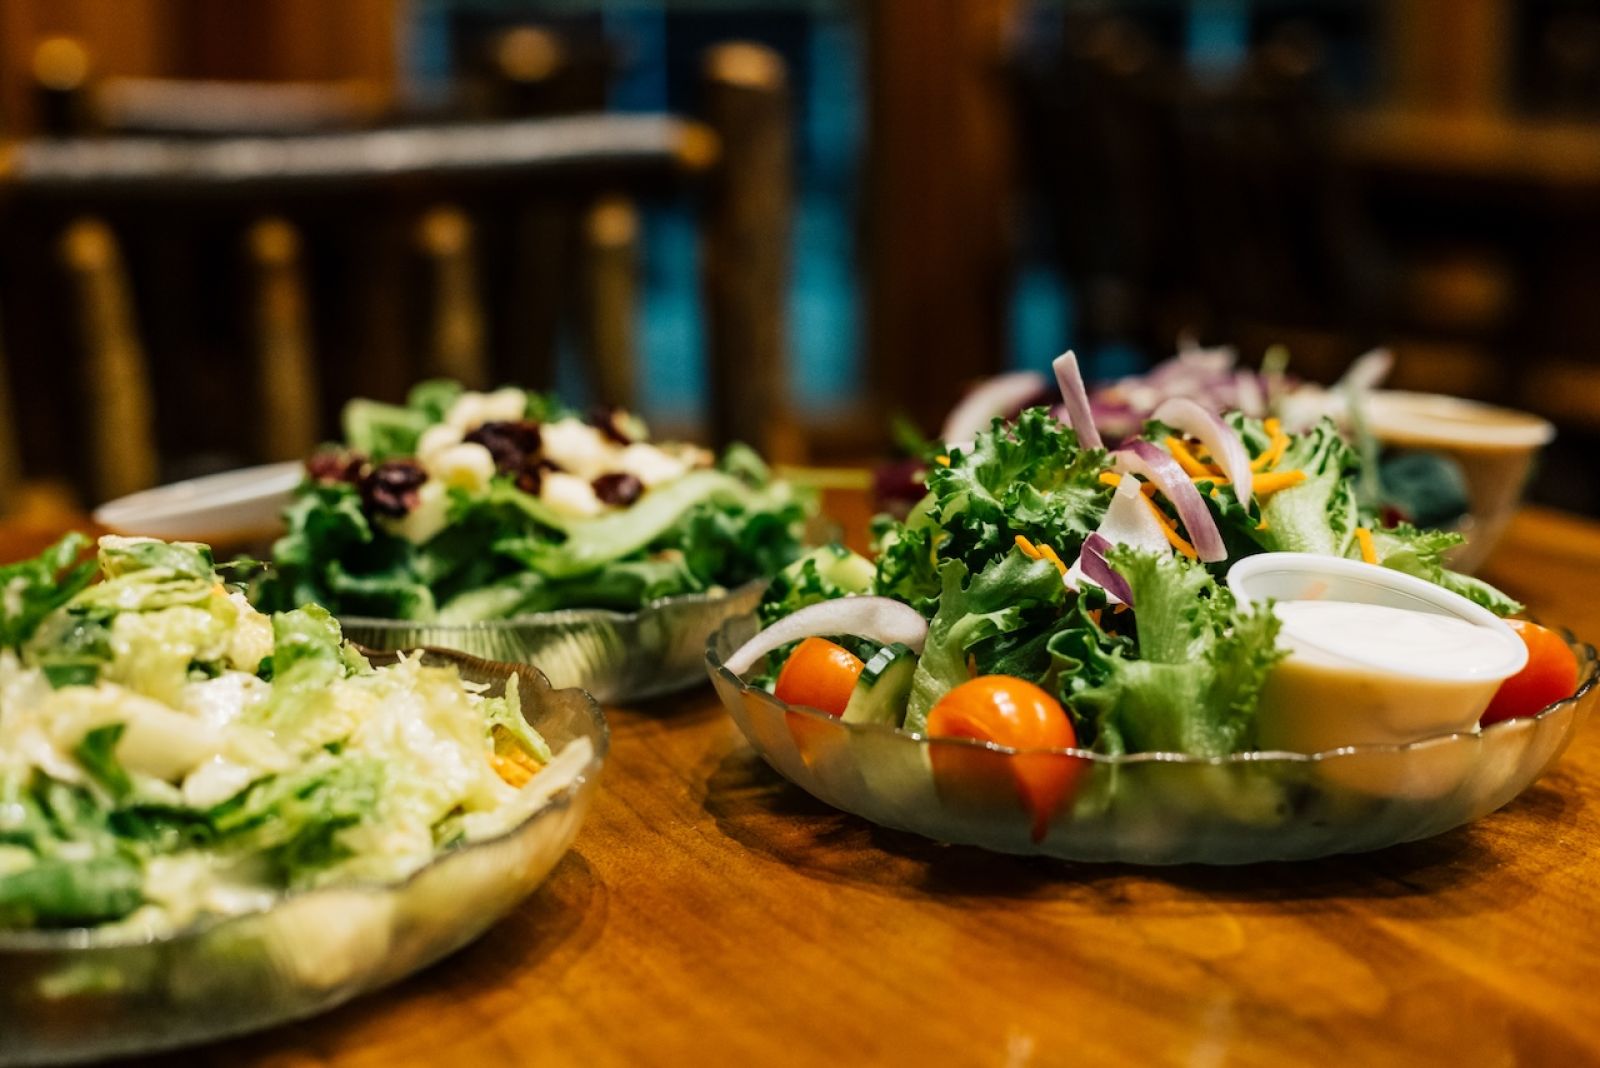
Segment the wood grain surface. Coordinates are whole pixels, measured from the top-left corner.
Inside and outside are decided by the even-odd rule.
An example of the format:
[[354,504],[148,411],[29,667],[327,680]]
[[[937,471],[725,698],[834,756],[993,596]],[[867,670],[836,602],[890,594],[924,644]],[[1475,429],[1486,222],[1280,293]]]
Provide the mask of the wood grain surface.
[[[1236,868],[1095,866],[998,856],[887,831],[827,808],[778,778],[754,757],[707,688],[644,707],[610,709],[615,742],[598,803],[574,847],[547,884],[478,943],[414,978],[312,1021],[181,1054],[169,1063],[238,1066],[912,1064],[995,1065],[1600,1064],[1600,857],[1600,745],[1591,726],[1547,777],[1498,814],[1433,840],[1342,859]],[[1600,635],[1594,576],[1600,563],[1600,524],[1531,509],[1518,518],[1486,573],[1545,618]],[[832,502],[858,537],[865,505],[846,497]]]

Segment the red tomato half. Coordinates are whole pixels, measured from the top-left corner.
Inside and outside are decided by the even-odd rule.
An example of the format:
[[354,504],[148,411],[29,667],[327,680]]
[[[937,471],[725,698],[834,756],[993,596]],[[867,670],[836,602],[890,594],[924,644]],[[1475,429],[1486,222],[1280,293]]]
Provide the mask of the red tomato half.
[[779,674],[774,691],[776,697],[787,704],[810,707],[837,717],[843,714],[864,666],[862,661],[840,645],[819,637],[810,637],[802,641],[791,654]]
[[1553,631],[1525,620],[1507,620],[1528,648],[1528,663],[1521,671],[1502,683],[1480,721],[1484,726],[1507,719],[1534,715],[1555,702],[1573,695],[1577,688],[1579,668],[1576,656],[1566,641]]
[[[979,676],[952,689],[931,708],[926,729],[930,737],[975,739],[1022,750],[1075,747],[1076,737],[1069,717],[1058,701],[1033,683],[1009,676]],[[986,751],[934,746],[931,754],[936,783],[947,790],[968,789],[977,794],[987,793],[997,777],[1033,819],[1033,839],[1043,839],[1054,813],[1070,792],[1083,767],[1080,759],[1050,754],[1001,755]]]

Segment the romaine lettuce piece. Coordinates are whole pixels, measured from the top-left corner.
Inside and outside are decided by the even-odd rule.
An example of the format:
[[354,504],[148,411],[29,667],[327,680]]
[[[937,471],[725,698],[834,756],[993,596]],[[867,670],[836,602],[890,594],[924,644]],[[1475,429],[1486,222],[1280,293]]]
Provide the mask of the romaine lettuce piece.
[[14,647],[28,640],[45,617],[72,598],[92,581],[96,571],[94,561],[79,561],[89,542],[82,534],[70,533],[45,550],[39,556],[0,567],[0,645]]
[[1332,421],[1327,419],[1293,439],[1275,469],[1280,471],[1303,470],[1307,480],[1267,496],[1259,510],[1267,528],[1258,534],[1258,541],[1264,550],[1316,553],[1337,556],[1349,555],[1356,528],[1360,523],[1356,490],[1361,464],[1358,454],[1344,441]]

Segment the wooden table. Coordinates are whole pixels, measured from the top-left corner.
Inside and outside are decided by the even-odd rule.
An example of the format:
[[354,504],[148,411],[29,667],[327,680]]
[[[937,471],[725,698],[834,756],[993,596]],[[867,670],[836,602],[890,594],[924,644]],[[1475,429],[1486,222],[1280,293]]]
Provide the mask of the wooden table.
[[1600,181],[1600,131],[1592,123],[1476,114],[1459,116],[1384,109],[1353,112],[1342,117],[1336,130],[1339,145],[1349,159],[1369,168],[1413,175],[1479,179],[1552,191],[1568,190],[1591,191]]
[[[600,798],[576,845],[544,888],[474,946],[407,982],[312,1021],[187,1053],[172,1063],[273,1066],[767,1064],[1036,1065],[1106,1063],[1210,1065],[1600,1063],[1600,731],[1580,738],[1548,777],[1499,814],[1436,839],[1351,858],[1228,869],[1095,866],[1003,857],[881,830],[815,802],[760,764],[705,688],[649,707],[611,710],[614,744]],[[1515,522],[1486,574],[1543,616],[1600,636],[1594,569],[1600,566],[1600,524],[1530,509]],[[845,509],[859,534],[862,503],[844,500]]]

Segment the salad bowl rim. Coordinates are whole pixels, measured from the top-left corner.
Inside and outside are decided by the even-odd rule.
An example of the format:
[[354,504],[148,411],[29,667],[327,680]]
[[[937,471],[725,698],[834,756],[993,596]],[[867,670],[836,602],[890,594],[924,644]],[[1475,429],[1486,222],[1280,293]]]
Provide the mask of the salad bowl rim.
[[470,633],[509,630],[521,627],[587,623],[623,624],[636,622],[650,615],[681,606],[717,604],[758,593],[770,583],[770,577],[759,577],[733,587],[717,587],[707,590],[655,598],[628,612],[609,608],[576,606],[503,618],[458,623],[342,614],[337,616],[342,626],[372,630],[424,630],[434,633]]
[[1527,730],[1533,725],[1578,707],[1600,684],[1600,652],[1564,627],[1554,628],[1579,659],[1580,676],[1577,690],[1531,716],[1509,718],[1474,731],[1446,732],[1403,743],[1364,743],[1310,753],[1273,750],[1252,750],[1206,757],[1171,751],[1143,751],[1131,753],[1107,754],[1079,748],[1059,747],[1016,748],[982,740],[931,736],[879,723],[850,723],[815,708],[788,704],[769,691],[755,687],[727,668],[717,650],[728,631],[755,618],[752,614],[729,619],[709,638],[705,654],[708,671],[714,680],[720,677],[732,683],[741,694],[757,693],[780,710],[830,724],[853,734],[891,737],[909,744],[990,751],[1005,756],[1041,756],[1066,757],[1111,767],[1150,764],[1164,764],[1211,767],[1279,763],[1312,765],[1378,753],[1405,753],[1439,748],[1513,730]]
[[541,700],[576,701],[583,714],[584,730],[581,736],[590,742],[590,757],[569,781],[513,825],[497,834],[438,852],[404,878],[391,881],[353,881],[286,891],[274,895],[270,902],[242,912],[204,915],[169,931],[103,933],[105,928],[80,926],[61,928],[0,930],[0,957],[57,953],[62,951],[120,949],[175,943],[208,935],[226,926],[259,918],[294,902],[321,895],[346,894],[377,896],[397,894],[440,866],[462,856],[495,846],[523,833],[529,826],[554,812],[570,808],[584,787],[598,779],[610,748],[610,728],[600,704],[585,690],[575,687],[556,689],[540,669],[528,664],[487,660],[451,649],[429,646],[399,651],[378,651],[356,646],[367,658],[391,663],[415,654],[445,659],[458,666],[519,676]]

